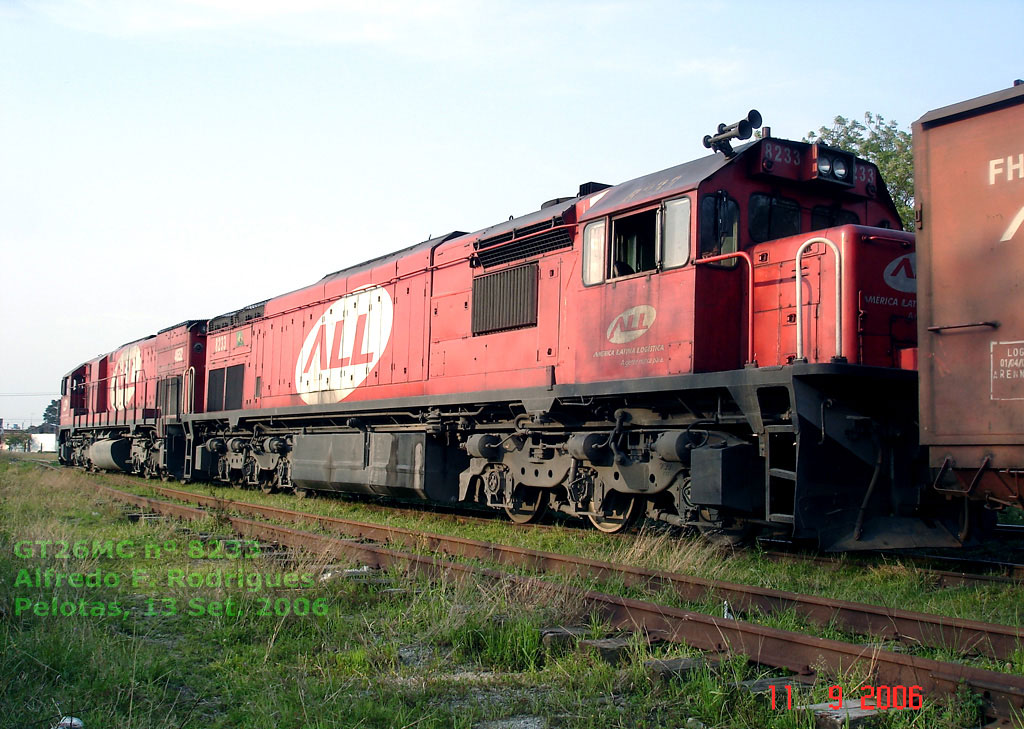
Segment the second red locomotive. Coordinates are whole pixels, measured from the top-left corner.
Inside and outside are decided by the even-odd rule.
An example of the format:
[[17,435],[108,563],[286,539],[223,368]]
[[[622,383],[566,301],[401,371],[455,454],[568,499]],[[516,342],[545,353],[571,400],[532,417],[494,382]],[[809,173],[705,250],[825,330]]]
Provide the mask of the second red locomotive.
[[531,521],[550,508],[587,519],[598,529],[617,532],[639,515],[734,537],[764,528],[842,548],[953,541],[949,532],[921,520],[931,509],[917,469],[915,259],[913,237],[900,231],[900,219],[875,165],[843,151],[765,136],[734,150],[731,139],[749,137],[754,114],[707,139],[715,154],[614,186],[586,183],[575,197],[551,200],[537,212],[472,233],[452,233],[326,276],[313,285],[206,321],[189,321],[84,364],[64,378],[60,440],[62,462],[185,479],[209,479],[271,490],[336,490],[447,502],[472,502],[503,509],[516,521]]

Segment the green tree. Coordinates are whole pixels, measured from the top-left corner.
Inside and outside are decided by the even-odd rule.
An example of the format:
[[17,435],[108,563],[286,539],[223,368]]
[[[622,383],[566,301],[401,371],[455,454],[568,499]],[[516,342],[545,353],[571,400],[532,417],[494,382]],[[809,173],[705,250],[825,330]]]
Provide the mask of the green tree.
[[822,127],[816,132],[808,132],[805,141],[818,142],[852,152],[874,163],[878,168],[899,213],[904,230],[913,231],[914,187],[912,145],[912,134],[893,121],[886,121],[881,115],[865,112],[863,121],[849,120],[841,116],[835,117],[832,128]]
[[43,412],[43,425],[59,425],[60,399],[53,399]]
[[24,431],[7,431],[4,435],[4,442],[11,451],[28,451],[31,446],[31,435]]

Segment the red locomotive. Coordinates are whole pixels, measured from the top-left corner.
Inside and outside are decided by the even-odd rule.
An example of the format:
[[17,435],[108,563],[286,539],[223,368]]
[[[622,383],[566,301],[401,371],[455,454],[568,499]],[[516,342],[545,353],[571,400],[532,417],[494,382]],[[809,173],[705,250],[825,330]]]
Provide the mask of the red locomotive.
[[586,182],[575,197],[550,200],[537,212],[473,233],[452,233],[329,275],[313,285],[203,322],[188,321],[79,366],[64,379],[60,439],[61,462],[185,479],[213,480],[274,491],[334,490],[445,502],[472,502],[502,509],[515,521],[532,521],[549,508],[585,518],[604,531],[619,531],[640,515],[732,537],[765,528],[841,549],[953,540],[948,531],[920,519],[941,505],[922,484],[918,458],[914,237],[900,231],[899,217],[875,165],[843,151],[769,136],[733,149],[731,140],[748,138],[761,119],[755,113],[704,141],[715,154],[614,186]]

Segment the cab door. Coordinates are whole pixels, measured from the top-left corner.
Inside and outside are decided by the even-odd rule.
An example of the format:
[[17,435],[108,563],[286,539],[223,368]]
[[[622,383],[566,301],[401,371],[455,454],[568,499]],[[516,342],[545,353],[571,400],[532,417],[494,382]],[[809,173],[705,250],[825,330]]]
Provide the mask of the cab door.
[[570,330],[577,333],[575,373],[580,381],[601,381],[662,376],[693,371],[693,267],[688,265],[690,251],[691,205],[688,197],[658,203],[586,223],[583,233],[582,278],[576,296],[576,306],[566,314],[579,324]]

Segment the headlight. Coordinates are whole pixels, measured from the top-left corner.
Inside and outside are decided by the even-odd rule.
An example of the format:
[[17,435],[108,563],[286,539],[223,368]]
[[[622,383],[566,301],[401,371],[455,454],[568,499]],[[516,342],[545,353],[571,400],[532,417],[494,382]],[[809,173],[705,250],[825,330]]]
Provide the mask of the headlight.
[[813,148],[813,165],[810,170],[811,178],[823,182],[850,187],[854,186],[854,169],[855,159],[854,155],[837,148],[832,148],[817,143]]

